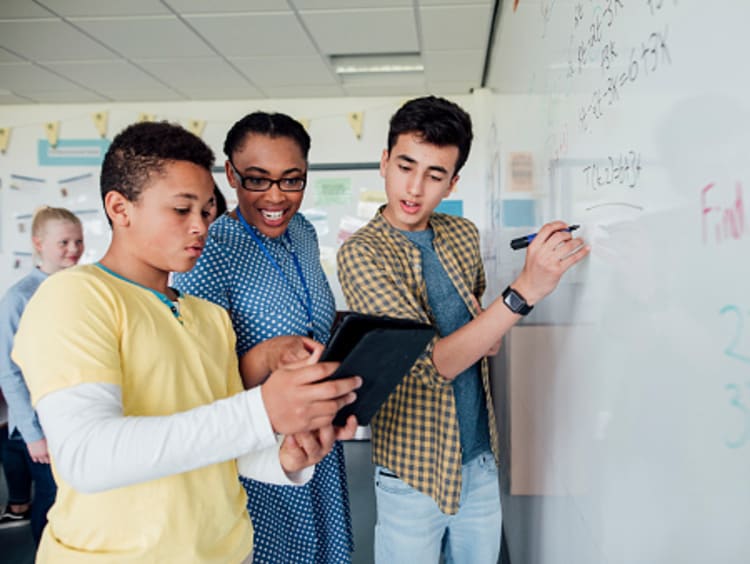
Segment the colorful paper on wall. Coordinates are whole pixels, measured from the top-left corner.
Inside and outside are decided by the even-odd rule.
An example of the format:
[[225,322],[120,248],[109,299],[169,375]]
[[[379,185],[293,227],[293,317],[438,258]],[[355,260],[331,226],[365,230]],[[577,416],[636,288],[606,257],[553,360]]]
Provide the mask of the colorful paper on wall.
[[461,217],[463,217],[463,200],[443,200],[435,209],[436,212]]
[[100,166],[110,143],[108,139],[60,139],[54,147],[46,140],[38,140],[38,165],[43,166]]
[[359,200],[357,207],[357,217],[370,220],[373,216],[374,217],[378,209],[387,202],[385,191],[383,190],[376,190],[360,189]]
[[529,152],[517,152],[509,154],[509,165],[508,170],[510,175],[508,189],[512,192],[532,192],[534,184],[533,154]]
[[536,224],[535,215],[535,202],[531,199],[503,199],[502,206],[503,227],[521,227],[532,226]]
[[316,179],[314,183],[315,206],[342,205],[346,205],[350,203],[352,198],[352,191],[351,187],[352,183],[351,178],[325,178],[321,179]]

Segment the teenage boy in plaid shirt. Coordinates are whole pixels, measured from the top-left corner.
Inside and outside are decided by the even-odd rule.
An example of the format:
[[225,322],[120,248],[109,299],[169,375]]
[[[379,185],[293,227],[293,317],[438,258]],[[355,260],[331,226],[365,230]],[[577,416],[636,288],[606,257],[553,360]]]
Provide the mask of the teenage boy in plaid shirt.
[[371,422],[377,509],[374,556],[379,564],[438,562],[442,550],[446,562],[497,563],[500,547],[501,513],[497,466],[497,437],[486,356],[496,352],[502,337],[527,311],[555,288],[564,272],[587,255],[590,248],[564,230],[568,225],[559,221],[544,225],[528,248],[524,269],[508,289],[483,312],[478,305],[485,288],[485,276],[480,254],[478,230],[470,220],[433,212],[439,203],[453,191],[473,140],[469,114],[449,100],[429,96],[409,101],[391,117],[387,148],[383,151],[380,168],[388,200],[373,219],[344,243],[338,254],[338,274],[349,308],[355,311],[413,319],[433,324],[439,332]]

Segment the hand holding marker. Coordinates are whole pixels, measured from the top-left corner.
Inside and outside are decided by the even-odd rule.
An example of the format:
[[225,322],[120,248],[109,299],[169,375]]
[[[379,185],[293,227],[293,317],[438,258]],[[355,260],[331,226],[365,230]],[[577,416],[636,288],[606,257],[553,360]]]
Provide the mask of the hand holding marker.
[[[517,250],[525,248],[532,242],[537,235],[537,233],[531,234],[516,238],[511,240],[510,245],[513,250]],[[567,228],[562,230],[563,231],[571,232],[579,228],[581,226],[577,224],[575,225],[571,225]]]

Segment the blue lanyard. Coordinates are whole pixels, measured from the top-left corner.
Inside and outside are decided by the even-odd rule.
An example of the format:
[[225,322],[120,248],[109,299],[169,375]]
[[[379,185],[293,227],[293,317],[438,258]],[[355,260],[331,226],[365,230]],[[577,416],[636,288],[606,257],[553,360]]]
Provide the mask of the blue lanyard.
[[270,253],[263,242],[243,216],[238,206],[236,209],[237,216],[245,230],[259,247],[267,259],[272,265],[287,286],[295,295],[305,308],[307,314],[308,328],[308,336],[313,338],[313,321],[312,302],[311,295],[298,258],[292,246],[292,242],[287,229],[284,236],[289,246],[289,250],[302,285],[305,295],[306,301],[301,300],[278,263]]
[[[160,300],[164,304],[168,307],[174,317],[182,324],[179,310],[174,304],[166,295],[151,288],[146,287],[115,272],[99,262],[95,262],[95,267],[96,266],[113,276],[119,279],[134,285],[150,292]],[[179,291],[173,288],[179,298],[181,295]]]

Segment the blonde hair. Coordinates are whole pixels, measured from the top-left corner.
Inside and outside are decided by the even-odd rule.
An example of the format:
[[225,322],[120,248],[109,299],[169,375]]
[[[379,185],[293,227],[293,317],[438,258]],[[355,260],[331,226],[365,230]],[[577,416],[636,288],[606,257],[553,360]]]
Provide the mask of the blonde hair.
[[31,233],[32,237],[42,237],[44,229],[48,221],[55,220],[67,221],[80,226],[81,222],[77,216],[67,209],[63,208],[57,208],[44,205],[38,208],[34,213],[31,226]]

